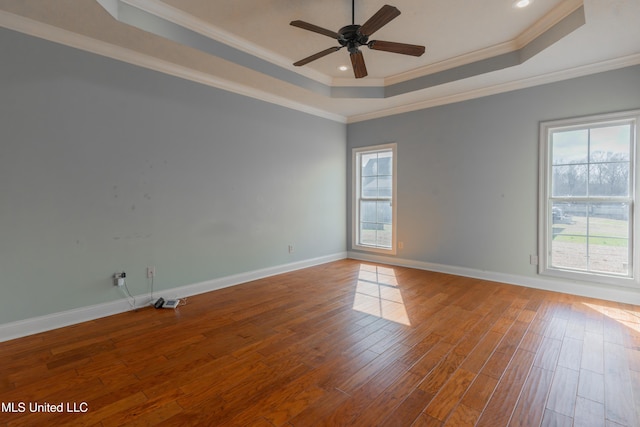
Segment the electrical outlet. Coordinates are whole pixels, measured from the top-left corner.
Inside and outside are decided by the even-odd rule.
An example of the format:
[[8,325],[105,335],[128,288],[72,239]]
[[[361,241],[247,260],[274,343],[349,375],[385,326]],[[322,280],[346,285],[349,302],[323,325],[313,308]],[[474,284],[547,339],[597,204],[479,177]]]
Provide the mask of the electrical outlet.
[[155,267],[147,267],[146,272],[146,277],[149,278],[154,278],[156,274]]
[[294,247],[293,245],[289,245],[288,248],[288,252],[290,253],[294,253]]
[[116,286],[121,287],[125,285],[126,272],[118,272],[113,275],[114,282],[114,286]]
[[404,249],[404,243],[405,242],[402,241],[398,242],[398,249]]
[[538,265],[538,256],[534,254],[531,254],[530,257],[530,264],[533,265]]

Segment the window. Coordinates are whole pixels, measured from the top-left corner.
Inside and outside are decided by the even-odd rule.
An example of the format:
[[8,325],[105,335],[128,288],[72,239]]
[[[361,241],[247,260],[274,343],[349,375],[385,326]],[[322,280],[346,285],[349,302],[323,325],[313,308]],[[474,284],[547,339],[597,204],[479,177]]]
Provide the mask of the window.
[[640,111],[635,111],[544,123],[541,124],[540,221],[540,273],[563,277],[621,285],[635,285],[638,265],[636,261],[635,239],[636,141]]
[[353,149],[353,247],[356,249],[395,254],[396,248],[395,242],[396,208],[395,198],[396,168],[396,144],[387,144],[371,147]]

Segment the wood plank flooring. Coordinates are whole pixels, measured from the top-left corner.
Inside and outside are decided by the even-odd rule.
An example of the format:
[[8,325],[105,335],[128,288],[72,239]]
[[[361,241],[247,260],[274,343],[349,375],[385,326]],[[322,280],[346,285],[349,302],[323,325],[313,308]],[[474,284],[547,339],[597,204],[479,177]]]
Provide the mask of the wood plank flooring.
[[[0,426],[90,425],[321,426],[640,426],[640,307],[418,270],[344,260],[188,298],[187,304],[176,310],[143,309],[6,342],[0,344]],[[30,404],[64,405],[64,412],[31,412]]]

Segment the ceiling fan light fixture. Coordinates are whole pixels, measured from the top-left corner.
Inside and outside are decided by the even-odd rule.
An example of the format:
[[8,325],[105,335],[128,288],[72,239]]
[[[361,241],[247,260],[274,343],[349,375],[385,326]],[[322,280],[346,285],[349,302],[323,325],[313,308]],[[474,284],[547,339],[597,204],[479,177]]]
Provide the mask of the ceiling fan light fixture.
[[342,71],[346,71],[350,68],[349,67],[345,65],[342,65],[338,67],[338,70]]

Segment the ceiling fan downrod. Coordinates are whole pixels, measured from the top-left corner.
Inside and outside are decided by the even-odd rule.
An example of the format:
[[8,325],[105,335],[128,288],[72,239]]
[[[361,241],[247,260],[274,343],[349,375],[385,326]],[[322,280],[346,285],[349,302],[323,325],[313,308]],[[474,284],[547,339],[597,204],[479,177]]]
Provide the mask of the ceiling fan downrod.
[[355,25],[355,0],[352,0],[352,25]]

